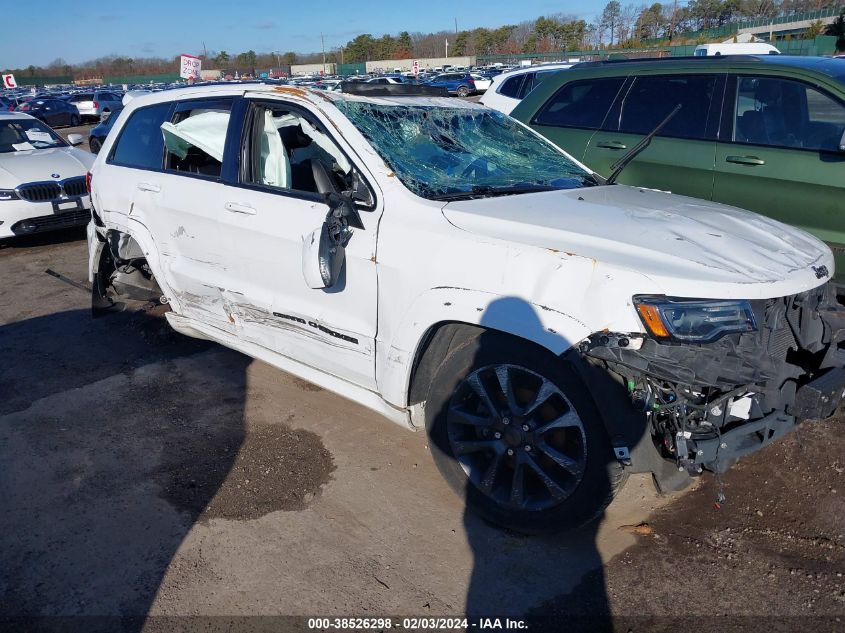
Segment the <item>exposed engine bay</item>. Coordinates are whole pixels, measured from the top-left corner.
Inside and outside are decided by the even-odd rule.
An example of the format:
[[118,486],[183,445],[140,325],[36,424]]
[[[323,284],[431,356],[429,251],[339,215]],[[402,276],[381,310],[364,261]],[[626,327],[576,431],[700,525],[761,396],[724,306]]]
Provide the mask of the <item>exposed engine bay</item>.
[[724,473],[738,458],[755,451],[791,431],[801,420],[829,418],[836,410],[845,392],[845,352],[845,309],[837,302],[833,283],[793,296],[751,302],[757,326],[756,331],[727,335],[709,344],[663,342],[644,335],[597,333],[581,344],[580,351],[592,364],[601,366],[624,386],[634,408],[646,416],[652,440],[663,458],[675,461],[679,469],[695,475],[705,469]]

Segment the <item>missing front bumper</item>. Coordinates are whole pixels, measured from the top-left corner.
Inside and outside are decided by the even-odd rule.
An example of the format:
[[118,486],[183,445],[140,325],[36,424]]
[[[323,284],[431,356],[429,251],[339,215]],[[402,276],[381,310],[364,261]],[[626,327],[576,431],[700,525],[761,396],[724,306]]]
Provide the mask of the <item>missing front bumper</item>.
[[[632,414],[648,419],[653,450],[683,472],[695,474],[705,469],[723,473],[735,462],[784,436],[805,419],[826,419],[835,413],[845,396],[845,308],[837,302],[833,286],[828,284],[798,295],[753,303],[759,331],[727,336],[711,344],[666,343],[625,333],[598,333],[580,344],[579,351],[594,366],[616,377],[618,384],[624,387]],[[631,450],[632,468],[643,470],[637,462],[643,451]],[[622,436],[624,431],[611,422],[608,429]],[[651,472],[658,473],[653,460],[648,460]],[[636,345],[631,345],[632,337],[640,337]],[[604,416],[620,419],[618,415]]]

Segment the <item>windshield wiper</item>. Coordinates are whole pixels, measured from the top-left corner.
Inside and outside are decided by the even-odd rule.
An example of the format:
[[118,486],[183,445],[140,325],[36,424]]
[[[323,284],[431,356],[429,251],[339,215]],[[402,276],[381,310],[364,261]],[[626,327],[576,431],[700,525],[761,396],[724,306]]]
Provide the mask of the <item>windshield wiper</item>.
[[612,172],[606,179],[604,184],[609,185],[614,184],[617,178],[622,172],[642,151],[648,147],[652,140],[682,108],[682,104],[678,104],[657,126],[618,161],[611,166]]
[[496,187],[487,185],[481,186],[477,185],[468,191],[459,191],[432,197],[431,199],[441,201],[448,201],[505,195],[539,192],[556,190],[556,187],[541,185],[529,185],[507,186]]

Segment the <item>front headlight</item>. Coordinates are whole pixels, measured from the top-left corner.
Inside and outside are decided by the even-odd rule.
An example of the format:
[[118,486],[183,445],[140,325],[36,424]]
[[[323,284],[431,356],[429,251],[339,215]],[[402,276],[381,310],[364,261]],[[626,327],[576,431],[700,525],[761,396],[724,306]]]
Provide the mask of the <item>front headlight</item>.
[[640,295],[632,297],[638,313],[648,332],[659,339],[701,343],[712,342],[728,334],[751,332],[757,329],[755,317],[749,301],[745,300],[692,300],[659,296],[648,296]]
[[19,198],[15,190],[0,189],[0,201],[15,200]]

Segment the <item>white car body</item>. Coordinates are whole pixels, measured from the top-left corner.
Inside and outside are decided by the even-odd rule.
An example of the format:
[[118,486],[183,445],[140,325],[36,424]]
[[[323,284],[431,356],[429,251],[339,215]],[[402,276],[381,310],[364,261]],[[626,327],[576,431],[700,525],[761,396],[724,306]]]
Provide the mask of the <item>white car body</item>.
[[693,55],[698,56],[742,55],[757,55],[780,54],[780,50],[770,44],[762,42],[749,42],[743,43],[725,42],[727,43],[703,44],[696,46]]
[[[90,218],[90,201],[85,186],[85,175],[94,162],[94,155],[68,145],[39,149],[22,145],[20,151],[0,152],[0,191],[15,191],[7,195],[13,199],[0,199],[0,239],[21,235],[85,224]],[[36,119],[22,113],[0,113],[0,142],[3,142],[3,125],[14,120],[31,121]]]
[[[492,82],[480,100],[483,105],[509,115],[529,91],[538,83],[535,79],[537,75],[563,70],[571,68],[574,64],[564,63],[550,64],[536,65],[501,73],[492,78]],[[505,83],[514,78],[522,78],[524,83],[526,77],[529,77],[530,86],[522,83],[517,90],[514,97],[503,93],[503,87]]]
[[492,81],[491,79],[479,74],[475,73],[470,73],[470,74],[474,81],[477,93],[484,93],[490,88]]
[[99,119],[104,112],[109,112],[113,109],[119,109],[122,104],[122,97],[117,93],[104,90],[90,93],[84,93],[77,95],[73,95],[67,100],[75,106],[82,117],[91,117]]
[[[91,170],[94,219],[89,226],[89,276],[96,289],[104,256],[124,258],[122,247],[145,259],[172,311],[166,314],[169,323],[183,334],[214,340],[342,395],[408,428],[420,429],[425,408],[412,395],[414,370],[433,333],[448,322],[505,333],[559,355],[576,350],[598,334],[619,332],[642,342],[647,333],[631,297],[636,295],[754,300],[773,300],[818,288],[833,275],[834,261],[830,249],[813,236],[770,219],[734,208],[657,191],[624,186],[599,186],[448,202],[428,199],[413,193],[338,106],[345,99],[364,104],[443,107],[449,111],[487,112],[478,104],[437,97],[365,97],[286,86],[202,86],[135,98],[127,106]],[[323,202],[231,183],[109,163],[108,157],[136,110],[164,102],[237,96],[306,111],[327,130],[375,195],[372,209],[360,211],[361,223],[346,246],[342,282],[329,290],[315,288],[306,273],[311,237],[319,230],[329,207]]]

